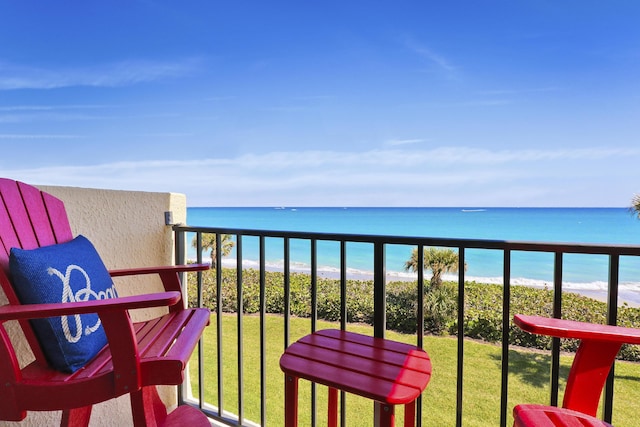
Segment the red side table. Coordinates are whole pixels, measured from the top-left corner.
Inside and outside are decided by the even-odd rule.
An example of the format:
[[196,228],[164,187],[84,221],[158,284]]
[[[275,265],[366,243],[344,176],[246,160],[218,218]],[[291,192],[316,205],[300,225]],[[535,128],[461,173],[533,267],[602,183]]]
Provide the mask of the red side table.
[[389,427],[394,426],[394,404],[405,404],[405,427],[414,426],[415,418],[415,402],[430,380],[432,367],[428,354],[419,347],[384,339],[338,330],[321,330],[300,339],[288,347],[280,359],[280,367],[284,371],[286,380],[285,393],[285,427],[297,427],[298,378],[329,386],[328,427],[337,427],[337,393],[340,390],[368,398],[381,403],[380,418],[380,426]]

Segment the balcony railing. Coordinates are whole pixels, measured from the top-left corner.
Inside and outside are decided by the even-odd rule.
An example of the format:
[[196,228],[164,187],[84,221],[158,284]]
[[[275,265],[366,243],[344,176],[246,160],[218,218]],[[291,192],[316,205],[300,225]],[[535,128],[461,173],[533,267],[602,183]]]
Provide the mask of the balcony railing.
[[[621,257],[640,257],[640,247],[621,245],[598,245],[485,240],[315,233],[185,226],[174,226],[177,245],[177,263],[186,262],[193,235],[197,238],[196,262],[202,262],[202,233],[213,233],[217,235],[217,266],[222,266],[221,236],[227,234],[235,238],[235,263],[237,267],[238,305],[236,342],[223,344],[235,346],[238,356],[236,377],[238,382],[237,406],[230,408],[225,405],[222,377],[224,366],[222,347],[222,309],[221,296],[222,268],[216,269],[217,311],[214,315],[217,341],[215,362],[218,376],[215,384],[203,378],[203,367],[210,362],[201,350],[198,358],[198,393],[194,393],[196,402],[213,419],[228,425],[266,425],[266,410],[267,406],[265,362],[267,341],[271,338],[267,335],[264,318],[267,314],[265,303],[266,242],[275,239],[280,242],[284,285],[284,300],[285,314],[282,318],[285,348],[290,342],[289,288],[291,273],[291,242],[308,241],[310,266],[309,271],[311,287],[311,329],[315,331],[317,318],[318,246],[319,242],[335,242],[339,256],[339,266],[337,274],[341,290],[341,305],[340,327],[344,329],[347,325],[346,287],[348,278],[348,244],[366,244],[372,247],[374,291],[373,335],[384,338],[386,331],[386,250],[396,244],[417,248],[419,254],[427,247],[451,248],[458,251],[459,265],[457,276],[458,291],[457,316],[456,426],[462,426],[465,407],[464,390],[465,343],[464,334],[465,269],[467,253],[478,250],[497,253],[502,264],[503,291],[502,300],[502,330],[501,357],[500,426],[510,425],[512,421],[508,408],[509,364],[510,349],[509,334],[512,313],[510,309],[512,274],[512,255],[521,252],[547,253],[552,259],[553,317],[562,317],[562,307],[564,260],[568,254],[589,254],[604,257],[608,262],[607,311],[606,316],[608,324],[616,324],[618,313],[618,297]],[[260,276],[260,331],[259,335],[260,373],[260,419],[247,421],[244,415],[245,394],[243,386],[245,375],[241,361],[245,352],[242,339],[243,314],[242,303],[243,266],[246,260],[243,256],[243,248],[248,240],[257,241],[259,251],[257,268]],[[556,338],[552,341],[549,403],[558,405],[560,361],[560,342]],[[613,388],[613,371],[607,383],[604,394],[604,419],[610,421],[612,416]],[[423,328],[418,326],[424,324],[423,304],[417,304],[417,318],[415,344],[423,346]],[[418,258],[416,293],[419,302],[424,298],[423,286],[418,286],[425,281],[422,256]],[[217,402],[205,402],[203,389],[217,387]],[[199,304],[202,300],[202,282],[201,277],[198,283]],[[269,399],[267,404],[282,406],[283,402]],[[419,410],[417,426],[422,424]],[[310,424],[316,425],[315,415]],[[344,418],[344,406],[340,412]],[[311,404],[315,413],[315,403]]]

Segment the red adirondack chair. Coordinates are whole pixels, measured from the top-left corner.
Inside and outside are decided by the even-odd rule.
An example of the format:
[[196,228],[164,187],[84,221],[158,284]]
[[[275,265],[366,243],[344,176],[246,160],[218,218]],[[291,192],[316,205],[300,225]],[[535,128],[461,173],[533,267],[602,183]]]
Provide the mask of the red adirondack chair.
[[[207,418],[198,410],[184,404],[168,414],[157,393],[155,385],[177,385],[183,383],[185,366],[209,320],[209,309],[186,309],[181,296],[180,273],[207,269],[207,265],[171,266],[111,271],[106,275],[121,276],[140,274],[158,274],[166,292],[106,299],[76,298],[76,302],[65,302],[38,304],[20,304],[20,290],[16,291],[10,265],[14,260],[11,248],[31,249],[64,247],[73,238],[63,203],[58,199],[29,185],[0,178],[0,282],[9,304],[0,307],[0,420],[19,421],[25,418],[28,411],[63,411],[61,425],[88,425],[92,405],[126,394],[130,394],[134,425],[209,425]],[[96,312],[100,319],[91,327],[102,325],[108,344],[83,366],[71,373],[53,369],[44,348],[49,338],[36,330],[34,319],[63,320],[67,327],[65,334],[70,333],[69,324],[81,319],[80,315],[95,316]],[[22,368],[5,326],[8,320],[17,320],[36,359]],[[131,309],[168,306],[168,314],[145,322],[133,323],[128,313]],[[78,334],[94,332],[80,325],[77,329]]]
[[608,375],[622,344],[640,344],[640,329],[586,323],[568,320],[534,316],[516,315],[513,322],[522,329],[528,332],[562,338],[580,339],[580,343],[567,379],[562,408],[542,405],[525,404],[517,405],[514,409],[514,427],[572,426],[609,427],[611,425],[596,418],[599,401]]

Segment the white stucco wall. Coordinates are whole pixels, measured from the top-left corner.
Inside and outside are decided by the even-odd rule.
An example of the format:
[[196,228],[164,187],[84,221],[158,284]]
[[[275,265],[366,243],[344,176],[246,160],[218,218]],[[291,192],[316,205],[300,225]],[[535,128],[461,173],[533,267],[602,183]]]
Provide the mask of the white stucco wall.
[[[186,223],[186,197],[181,194],[104,190],[68,187],[37,186],[42,190],[47,192],[62,200],[65,204],[74,236],[82,234],[92,241],[109,269],[165,265],[174,264],[174,249],[173,232],[170,226],[165,225],[164,212],[172,211],[174,223]],[[94,406],[90,426],[125,426],[132,425],[128,395]],[[118,291],[121,296],[145,292],[162,291],[160,281],[150,275],[133,279],[119,279],[115,282]],[[0,422],[4,426],[30,426],[59,425],[60,412],[31,412],[22,423]],[[175,387],[164,387],[161,391],[162,399],[172,408],[177,402]],[[153,312],[139,312],[131,314],[134,320],[152,316],[159,313]]]

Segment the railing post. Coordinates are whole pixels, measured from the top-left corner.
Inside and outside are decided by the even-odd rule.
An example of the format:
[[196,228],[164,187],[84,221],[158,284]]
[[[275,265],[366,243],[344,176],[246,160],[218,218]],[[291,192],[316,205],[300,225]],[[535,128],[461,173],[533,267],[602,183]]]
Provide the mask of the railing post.
[[385,244],[381,241],[376,241],[374,244],[374,337],[384,338],[386,327],[386,277],[385,254]]
[[464,273],[465,257],[465,252],[462,246],[459,253],[459,268],[458,287],[457,308],[458,312],[457,337],[457,375],[456,380],[457,384],[456,391],[456,427],[462,427],[463,403],[463,391],[464,383],[463,379],[464,363],[464,326],[465,312],[464,308],[465,300],[465,277]]
[[291,311],[290,292],[291,294],[290,285],[290,238],[285,238],[283,242],[284,272],[284,311],[284,346],[285,350],[289,346],[290,334],[290,321]]
[[[313,238],[310,242],[310,250],[311,274],[310,281],[311,303],[311,332],[315,332],[317,327],[317,290],[318,274],[317,251],[317,240]],[[311,427],[316,427],[317,399],[317,388],[315,383],[311,383]]]
[[[186,232],[178,228],[177,224],[174,228],[174,240],[175,250],[175,265],[183,265],[187,263],[186,238]],[[183,301],[188,301],[188,294],[185,280],[186,276],[185,273],[181,273],[181,282],[183,285],[182,287]]]
[[[418,281],[417,286],[417,326],[416,330],[417,336],[417,346],[423,349],[424,343],[424,296],[425,292],[424,277],[424,256],[418,256],[417,271],[417,277]],[[422,427],[422,394],[417,398],[416,412],[415,416],[417,421],[415,425],[418,427]],[[424,247],[421,243],[417,248],[418,254],[424,254]]]
[[260,425],[265,427],[266,423],[266,347],[267,343],[266,326],[266,237],[262,234],[259,238],[259,258],[260,304],[260,397]]
[[223,379],[224,375],[223,350],[223,339],[222,316],[223,312],[222,307],[222,282],[223,278],[222,274],[221,257],[221,234],[217,232],[215,237],[216,252],[215,267],[216,273],[216,326],[217,351],[218,387],[218,408],[219,416],[222,417],[224,413],[224,396]]
[[237,361],[238,379],[237,377],[238,397],[238,420],[241,425],[244,418],[244,368],[243,364],[244,352],[244,346],[243,342],[244,332],[243,317],[244,313],[243,274],[243,254],[242,235],[236,234],[236,281],[237,303],[237,334],[236,338],[237,352],[238,356]]
[[348,312],[347,314],[347,260],[346,241],[340,241],[340,327],[342,330],[346,330]]
[[[551,356],[550,379],[550,406],[558,406],[559,392],[560,351],[560,339],[553,336],[551,343]],[[554,282],[553,305],[553,311],[552,316],[555,318],[562,318],[562,292],[563,270],[563,252],[556,252],[554,255]]]
[[[205,380],[203,364],[204,358],[204,348],[202,338],[198,344],[198,403],[201,410],[204,406],[205,401],[204,388]],[[203,307],[203,276],[202,272],[198,272],[197,279],[197,291],[198,307]],[[197,232],[195,237],[196,239],[196,262],[200,264],[202,261],[202,233]]]
[[506,427],[507,423],[508,390],[509,358],[509,342],[511,318],[510,315],[510,308],[511,290],[510,286],[511,272],[511,252],[508,248],[504,250],[503,281],[503,304],[502,333],[502,357],[501,402],[500,427]]
[[[178,265],[186,264],[186,250],[185,246],[186,238],[186,233],[178,228],[178,226],[173,226],[174,234],[175,256],[175,264]],[[177,387],[177,400],[179,405],[184,403],[185,400],[184,395],[186,387],[184,383],[183,385]],[[187,286],[182,286],[183,301],[188,301]],[[181,278],[181,283],[184,283],[185,275],[183,274]],[[190,384],[190,381],[185,381],[186,384]]]
[[[384,338],[386,327],[386,278],[385,255],[385,244],[379,240],[374,243],[374,336],[380,338]],[[374,425],[377,427],[381,425],[381,417],[382,405],[379,403],[374,403]]]
[[[607,323],[610,325],[617,325],[617,308],[619,281],[619,268],[620,256],[611,254],[609,257],[609,276],[608,291],[607,314]],[[615,366],[614,360],[605,385],[604,394],[603,419],[611,424],[613,408],[613,399],[614,387],[613,389]]]

